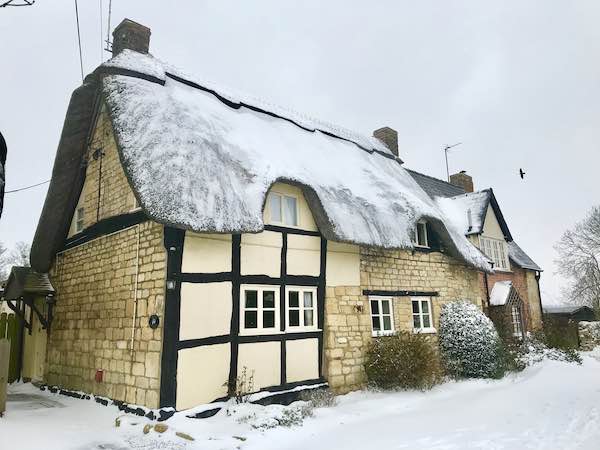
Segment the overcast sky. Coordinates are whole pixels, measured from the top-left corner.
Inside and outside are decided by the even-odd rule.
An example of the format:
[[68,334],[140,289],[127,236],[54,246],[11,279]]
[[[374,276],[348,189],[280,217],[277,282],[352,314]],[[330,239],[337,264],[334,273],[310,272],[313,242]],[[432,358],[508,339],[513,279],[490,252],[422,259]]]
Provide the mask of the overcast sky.
[[[600,3],[596,1],[397,1],[187,1],[113,0],[112,28],[126,17],[151,27],[151,54],[204,77],[364,133],[386,125],[399,131],[400,155],[407,167],[438,177],[445,178],[443,145],[463,142],[450,156],[450,171],[467,170],[474,178],[476,189],[493,187],[515,240],[545,269],[541,284],[545,303],[557,302],[562,281],[556,274],[554,243],[600,199]],[[37,0],[33,7],[0,8],[0,128],[8,143],[7,190],[49,179],[70,94],[81,82],[73,0]],[[0,242],[32,241],[47,189],[47,185],[7,196],[0,224]],[[89,73],[109,54],[101,51],[100,0],[79,0],[84,70]],[[106,35],[108,0],[104,0],[102,40]],[[524,182],[517,176],[520,167],[527,173]]]

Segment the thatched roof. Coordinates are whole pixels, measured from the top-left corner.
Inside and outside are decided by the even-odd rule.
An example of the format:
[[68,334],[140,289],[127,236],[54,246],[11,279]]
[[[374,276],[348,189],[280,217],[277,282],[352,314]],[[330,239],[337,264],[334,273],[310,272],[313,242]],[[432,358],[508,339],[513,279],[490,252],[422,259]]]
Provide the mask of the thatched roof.
[[380,141],[272,105],[261,100],[233,93],[212,83],[190,77],[150,56],[126,50],[96,70],[72,96],[55,163],[52,180],[32,248],[32,265],[42,271],[48,270],[54,255],[63,244],[83,181],[82,159],[94,112],[100,101],[107,102],[121,161],[133,189],[147,215],[160,223],[197,232],[256,233],[264,228],[262,213],[266,194],[273,183],[282,181],[301,186],[320,230],[327,239],[383,248],[411,248],[415,222],[423,218],[427,219],[449,253],[468,264],[483,270],[490,270],[487,260],[444,215],[435,203],[412,178],[392,153]]

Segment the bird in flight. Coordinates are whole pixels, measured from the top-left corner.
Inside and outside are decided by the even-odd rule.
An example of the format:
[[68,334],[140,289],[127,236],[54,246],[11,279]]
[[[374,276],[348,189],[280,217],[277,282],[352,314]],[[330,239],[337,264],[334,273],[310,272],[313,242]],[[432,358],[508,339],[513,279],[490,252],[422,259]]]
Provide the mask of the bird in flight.
[[526,173],[526,171],[525,173],[521,167],[519,170],[519,172],[521,179],[524,179],[524,177]]

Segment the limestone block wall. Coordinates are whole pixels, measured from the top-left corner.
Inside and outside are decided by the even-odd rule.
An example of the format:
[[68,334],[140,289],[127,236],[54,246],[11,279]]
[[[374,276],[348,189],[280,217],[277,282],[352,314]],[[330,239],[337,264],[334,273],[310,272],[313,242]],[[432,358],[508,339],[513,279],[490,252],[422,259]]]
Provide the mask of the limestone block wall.
[[[441,308],[445,303],[459,299],[471,301],[481,307],[483,298],[480,286],[478,272],[441,253],[433,252],[412,252],[404,250],[384,250],[362,247],[360,251],[360,286],[328,286],[326,290],[324,355],[325,359],[325,375],[331,387],[337,392],[346,392],[363,387],[366,380],[363,367],[365,351],[372,339],[371,316],[369,298],[363,294],[363,290],[438,292],[438,296],[431,298],[433,326],[438,327]],[[396,331],[413,331],[411,297],[393,297],[394,322]]]
[[[57,292],[52,328],[49,336],[45,380],[48,384],[57,385],[70,389],[83,391],[153,408],[159,407],[160,366],[162,343],[162,322],[156,330],[149,327],[148,321],[150,314],[157,314],[162,320],[164,308],[166,253],[163,242],[163,226],[149,221],[115,233],[101,237],[60,253],[57,257],[51,275],[51,280]],[[103,370],[103,382],[95,382],[96,370]]]

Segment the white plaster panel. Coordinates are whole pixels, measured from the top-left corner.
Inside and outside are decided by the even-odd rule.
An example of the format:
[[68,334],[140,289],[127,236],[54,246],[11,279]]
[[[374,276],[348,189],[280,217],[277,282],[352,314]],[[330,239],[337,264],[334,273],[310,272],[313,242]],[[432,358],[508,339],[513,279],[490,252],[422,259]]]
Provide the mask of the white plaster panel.
[[182,283],[181,290],[180,335],[181,340],[202,338],[230,333],[230,329],[232,309],[232,286],[230,282],[220,282],[218,283]]
[[184,244],[182,263],[182,272],[197,273],[204,273],[227,272],[231,271],[231,256],[232,240],[231,235],[225,234],[201,234],[190,232],[186,232]]
[[258,234],[243,234],[241,242],[241,273],[244,275],[266,275],[274,277],[280,277],[282,237],[280,233],[266,231]]
[[313,236],[307,236],[288,234],[287,266],[287,273],[294,275],[303,275],[318,276],[320,273],[320,238]]
[[286,342],[286,382],[290,383],[315,379],[319,377],[318,368],[318,339],[313,338],[309,339],[305,339],[289,341]]
[[281,351],[281,342],[265,342],[263,343],[247,343],[239,345],[238,358],[238,377],[242,372],[243,368],[246,367],[248,378],[252,373],[254,377],[253,390],[257,391],[265,387],[280,385],[281,381],[280,377]]

